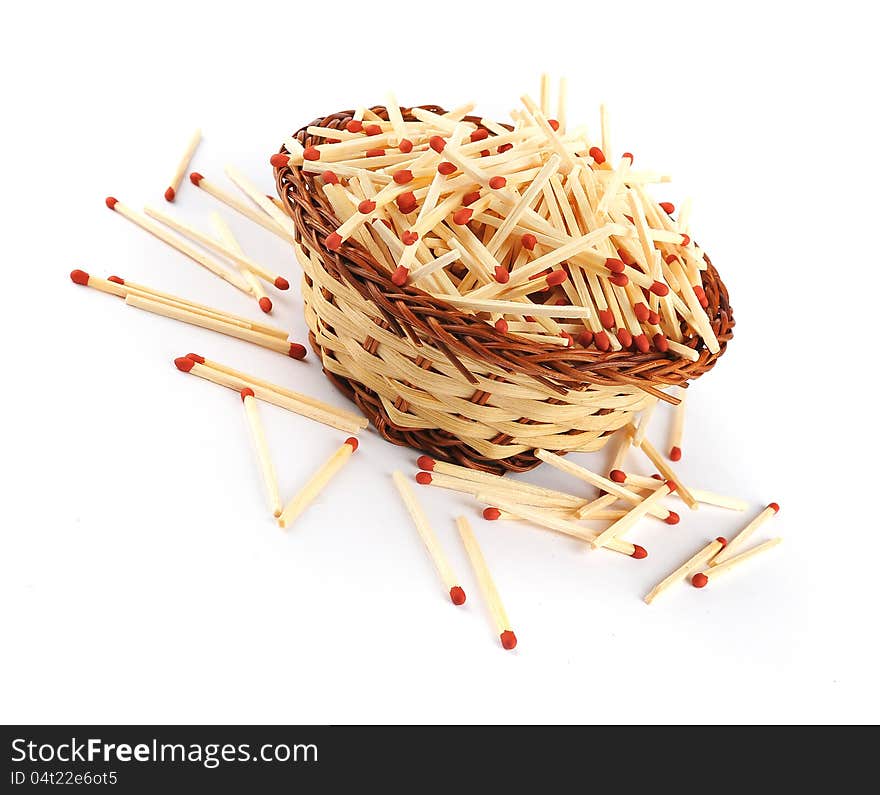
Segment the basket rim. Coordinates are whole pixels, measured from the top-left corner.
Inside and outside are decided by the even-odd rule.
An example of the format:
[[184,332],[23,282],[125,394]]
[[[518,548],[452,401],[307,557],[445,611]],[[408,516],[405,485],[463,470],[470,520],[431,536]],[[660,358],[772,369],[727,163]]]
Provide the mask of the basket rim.
[[[707,313],[721,350],[713,355],[695,330],[682,341],[699,352],[697,361],[655,351],[644,353],[626,350],[602,352],[580,347],[566,347],[527,340],[503,331],[411,284],[396,286],[385,269],[357,242],[348,238],[336,252],[326,248],[322,239],[340,224],[316,180],[320,175],[290,164],[274,167],[276,189],[289,216],[293,219],[297,243],[305,242],[320,254],[321,264],[378,305],[386,321],[418,344],[427,339],[439,347],[466,378],[469,374],[454,352],[487,361],[506,370],[525,372],[560,393],[589,386],[636,387],[670,403],[678,400],[657,388],[683,384],[709,370],[725,351],[735,323],[725,286],[708,256],[704,254],[708,268],[700,273],[709,303]],[[351,109],[315,119],[292,135],[304,148],[313,142],[307,127],[318,126],[338,129],[354,117]],[[376,105],[370,111],[387,120],[386,106]],[[445,112],[441,106],[431,104],[415,106],[437,113]],[[406,120],[414,119],[411,106],[400,110]],[[464,120],[481,126],[480,116],[466,116]],[[289,154],[284,144],[279,152]]]

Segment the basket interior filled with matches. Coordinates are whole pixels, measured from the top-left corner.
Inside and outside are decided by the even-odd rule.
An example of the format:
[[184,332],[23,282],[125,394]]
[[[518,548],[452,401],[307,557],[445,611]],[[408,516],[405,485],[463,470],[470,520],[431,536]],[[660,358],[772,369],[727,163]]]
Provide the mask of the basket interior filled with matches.
[[380,106],[333,113],[297,130],[271,159],[281,204],[293,225],[294,248],[303,271],[302,290],[310,340],[328,378],[354,401],[384,438],[460,466],[496,473],[528,470],[540,463],[536,449],[558,454],[601,449],[609,437],[658,400],[677,404],[676,390],[713,367],[731,338],[734,323],[726,288],[689,227],[690,203],[677,209],[651,193],[669,177],[640,167],[631,152],[613,153],[604,112],[598,138],[568,121],[564,89],[553,111],[543,86],[538,103],[525,95],[507,123],[473,115],[470,104],[448,111],[436,106],[400,107],[392,95]]

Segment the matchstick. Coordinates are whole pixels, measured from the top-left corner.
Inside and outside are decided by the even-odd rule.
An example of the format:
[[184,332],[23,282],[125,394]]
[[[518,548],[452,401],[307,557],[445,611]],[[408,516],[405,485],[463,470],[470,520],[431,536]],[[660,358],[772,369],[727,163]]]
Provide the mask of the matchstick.
[[[677,484],[679,496],[691,510],[697,510],[698,504],[696,500],[687,488],[680,483],[676,474],[660,454],[647,439],[643,439],[638,446],[645,454],[666,480],[671,480]],[[627,429],[633,436],[635,432],[631,424]]]
[[241,390],[240,395],[244,406],[249,428],[257,457],[261,475],[265,488],[270,508],[275,518],[280,517],[282,510],[282,506],[275,469],[269,452],[268,445],[260,418],[259,411],[253,390],[247,387]]
[[726,546],[727,542],[723,537],[718,537],[697,552],[684,563],[655,586],[644,598],[645,604],[651,604],[655,598],[676,583],[681,582],[712,559]]
[[694,575],[691,581],[695,588],[702,588],[706,586],[710,580],[755,556],[776,546],[781,543],[782,538],[775,538],[764,542],[750,549],[735,556],[727,558],[723,563],[719,563]]
[[278,406],[292,412],[341,431],[356,434],[366,426],[365,419],[350,416],[307,396],[290,391],[286,394],[264,385],[258,379],[250,380],[232,372],[217,370],[199,361],[201,357],[195,358],[195,353],[184,357],[179,357],[174,360],[174,364],[181,372],[190,373],[213,383],[239,392],[245,388],[250,388],[258,399]]
[[[225,247],[239,255],[243,256],[244,252],[228,225],[219,213],[212,211],[210,218],[218,239]],[[259,278],[249,269],[240,267],[239,271],[249,285],[262,311],[267,314],[271,313],[273,306],[271,300],[266,293]]]
[[283,329],[198,303],[114,276],[104,279],[92,275],[77,268],[70,275],[71,280],[78,285],[87,286],[124,299],[129,294],[138,295],[144,298],[173,306],[235,325],[245,329],[249,329],[286,341],[289,335]]
[[[510,500],[500,499],[496,496],[477,495],[477,499],[511,515],[546,528],[562,533],[592,544],[598,537],[596,533],[583,526],[544,510],[529,506],[519,505]],[[622,539],[611,538],[602,547],[637,559],[641,559],[647,556],[647,551],[642,547]]]
[[459,584],[436,536],[404,475],[399,471],[395,471],[392,477],[403,502],[422,540],[426,547],[444,586],[454,605],[464,604],[467,595]]
[[422,485],[428,485],[474,495],[480,494],[501,496],[521,504],[551,508],[560,508],[570,510],[576,510],[582,507],[585,501],[562,494],[558,497],[551,494],[538,494],[528,491],[515,488],[518,483],[511,481],[511,487],[506,488],[483,482],[444,475],[433,472],[420,472],[415,475],[416,482]]
[[[739,498],[729,496],[702,489],[690,487],[689,491],[698,503],[739,511],[747,510],[748,502]],[[637,489],[649,489],[653,491],[661,485],[663,481],[662,476],[650,477],[626,473],[618,469],[611,472],[610,477],[614,482]]]
[[615,434],[617,440],[608,470],[610,472],[621,469],[626,459],[627,454],[631,447],[631,439],[628,433],[619,431]]
[[595,538],[592,543],[595,548],[606,545],[612,538],[616,538],[633,527],[638,521],[648,514],[651,507],[657,504],[666,496],[675,490],[676,484],[670,481],[665,481],[663,485],[644,499]]
[[[274,402],[268,393],[287,398],[296,403],[312,407],[328,415],[335,415],[341,422],[330,426],[354,435],[369,425],[368,419],[361,414],[333,406],[310,396],[267,381],[258,377],[242,372],[213,360],[209,360],[197,353],[189,353],[185,356],[196,363],[231,377],[235,382],[221,384],[234,389],[240,389],[239,383],[255,390],[257,398],[266,402]],[[286,408],[286,405],[276,404]],[[213,381],[219,384],[220,380]]]
[[640,446],[645,437],[648,425],[649,425],[658,402],[656,398],[651,398],[646,406],[640,414],[639,423],[632,439],[632,444],[636,446]]
[[274,222],[292,236],[295,237],[295,231],[292,220],[279,209],[249,179],[237,169],[231,166],[227,166],[224,173],[256,204],[271,217]]
[[765,508],[735,536],[732,538],[727,546],[719,556],[713,561],[713,565],[718,565],[733,557],[738,549],[768,520],[779,512],[779,505],[773,501]]
[[273,273],[249,257],[239,253],[203,232],[155,208],[145,207],[144,211],[146,215],[158,221],[191,240],[231,261],[241,269],[246,269],[273,285],[280,290],[288,290],[290,286],[288,280],[281,276]]
[[196,186],[230,208],[276,235],[286,242],[293,242],[293,236],[290,231],[276,223],[273,219],[264,212],[256,210],[233,195],[208,180],[201,174],[193,171],[190,175],[190,181]]
[[[634,505],[642,504],[643,500],[642,496],[609,479],[603,477],[562,457],[548,451],[539,449],[534,452],[536,457],[553,467],[582,480],[604,491],[614,495]],[[652,505],[650,509],[650,515],[663,520],[670,524],[676,524],[679,520],[678,515],[659,505]]]
[[487,564],[470,525],[465,517],[459,516],[456,520],[458,530],[481,590],[491,612],[502,646],[506,650],[513,650],[517,644],[517,639],[511,628],[510,622]]
[[306,349],[298,343],[288,342],[252,329],[243,328],[226,321],[198,314],[193,311],[147,298],[130,292],[125,299],[127,305],[153,313],[240,339],[297,359],[305,358]]
[[176,250],[188,257],[246,294],[251,294],[250,287],[238,273],[227,268],[218,261],[199,251],[178,238],[163,227],[140,214],[123,204],[113,197],[108,197],[105,201],[108,208],[114,211]]
[[673,414],[670,432],[670,436],[669,459],[674,462],[680,461],[682,455],[681,446],[683,434],[685,416],[687,391],[679,387],[677,390],[677,396],[680,400],[679,404],[673,408]]
[[202,137],[200,129],[197,129],[192,135],[164,194],[166,201],[171,202],[175,201],[176,193],[193,157]]
[[278,519],[278,523],[281,528],[289,528],[302,513],[320,493],[334,476],[343,468],[358,447],[358,440],[350,436],[337,451],[317,470],[294,498],[286,505]]

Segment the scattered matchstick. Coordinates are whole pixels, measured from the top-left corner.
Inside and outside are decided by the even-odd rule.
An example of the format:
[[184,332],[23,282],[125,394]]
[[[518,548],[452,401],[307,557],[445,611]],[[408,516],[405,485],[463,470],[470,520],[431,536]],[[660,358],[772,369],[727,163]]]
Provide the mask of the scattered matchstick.
[[269,452],[268,445],[260,418],[259,411],[253,390],[247,387],[241,390],[240,394],[245,410],[250,431],[257,457],[261,475],[265,487],[270,509],[276,518],[280,516],[282,511],[282,506],[275,469]]
[[499,594],[484,557],[469,523],[465,517],[461,516],[456,519],[457,527],[481,590],[490,610],[503,648],[510,651],[516,647],[517,641]]
[[[211,221],[218,239],[225,247],[242,256],[244,252],[228,225],[219,213],[211,212]],[[240,267],[239,271],[249,285],[262,311],[267,314],[271,313],[273,306],[271,300],[266,293],[259,278],[249,269]]]
[[712,565],[718,565],[733,557],[737,550],[741,548],[746,541],[768,520],[779,512],[779,505],[773,502],[766,507],[735,536],[731,539],[729,543],[722,553],[712,561]]
[[294,498],[286,505],[278,519],[278,523],[281,528],[289,528],[293,523],[320,493],[334,476],[343,468],[358,447],[358,440],[350,436],[333,455],[317,470]]
[[611,539],[615,539],[630,529],[641,519],[649,513],[650,509],[666,496],[676,490],[676,483],[669,481],[665,481],[662,486],[645,498],[595,538],[592,543],[595,548],[606,545]]
[[459,584],[436,536],[404,475],[399,471],[395,471],[392,477],[404,504],[436,568],[444,587],[455,605],[462,605],[466,600],[466,595],[463,589]]
[[751,558],[780,544],[782,540],[781,538],[775,538],[764,542],[750,549],[735,556],[727,558],[723,563],[719,563],[694,575],[691,581],[695,588],[703,588],[709,583],[710,579],[714,578]]
[[227,268],[223,264],[204,253],[194,248],[173,234],[167,229],[128,207],[113,197],[109,197],[105,200],[106,206],[168,245],[191,259],[243,292],[250,295],[251,291],[250,287],[238,273]]
[[[739,498],[727,496],[710,491],[691,487],[689,491],[698,503],[742,512],[748,508],[748,502]],[[647,489],[654,490],[662,484],[663,480],[662,476],[650,477],[626,473],[618,469],[611,472],[611,478],[616,482],[623,485],[642,490]]]
[[201,130],[197,129],[193,134],[189,141],[178,165],[164,194],[166,201],[173,202],[176,197],[176,193],[193,157],[202,137]]
[[367,426],[366,418],[336,409],[316,399],[269,383],[210,361],[196,354],[189,354],[184,357],[179,357],[174,360],[174,364],[181,372],[190,373],[211,382],[237,391],[247,388],[251,389],[259,400],[276,405],[287,410],[341,431],[355,434]]
[[[595,532],[572,521],[555,515],[545,510],[524,505],[519,505],[512,501],[498,498],[497,496],[477,495],[477,499],[510,515],[551,530],[565,534],[586,542],[593,544],[598,537]],[[602,547],[637,559],[641,559],[647,556],[646,550],[642,547],[622,539],[611,538]]]
[[644,598],[645,604],[651,604],[655,598],[676,583],[684,581],[695,571],[711,560],[726,546],[727,542],[723,537],[718,537],[700,550],[653,588]]
[[674,462],[680,461],[682,455],[681,446],[683,434],[685,415],[687,390],[678,388],[677,392],[680,402],[677,406],[673,407],[673,416],[670,431],[670,438],[669,459]]
[[[692,510],[697,510],[698,503],[689,490],[679,482],[677,474],[671,468],[660,454],[647,439],[643,439],[638,446],[645,454],[666,480],[671,480],[677,484],[678,494],[688,507]],[[634,435],[635,431],[630,424],[627,430]]]

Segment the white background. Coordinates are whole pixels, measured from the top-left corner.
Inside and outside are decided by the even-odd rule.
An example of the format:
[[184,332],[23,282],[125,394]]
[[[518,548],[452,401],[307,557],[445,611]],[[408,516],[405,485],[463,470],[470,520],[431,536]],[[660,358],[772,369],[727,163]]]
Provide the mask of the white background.
[[[28,722],[777,722],[876,721],[878,645],[875,613],[877,288],[876,27],[860,3],[558,3],[295,4],[291,3],[41,3],[7,8],[2,34],[3,121],[3,456],[0,720]],[[748,517],[705,507],[673,527],[646,521],[632,536],[651,550],[645,562],[587,550],[570,539],[522,525],[482,522],[473,504],[446,491],[418,491],[469,595],[465,608],[451,606],[392,488],[391,470],[414,471],[415,454],[365,432],[356,457],[289,533],[268,518],[237,395],[176,371],[171,359],[192,350],[341,405],[313,355],[304,363],[126,307],[116,299],[69,283],[71,268],[114,274],[258,318],[251,301],[103,207],[109,192],[135,207],[158,203],[186,140],[196,125],[206,134],[192,166],[220,184],[224,164],[235,163],[268,191],[273,188],[267,160],[283,136],[322,113],[380,101],[390,87],[405,104],[478,102],[480,112],[502,117],[525,90],[535,95],[540,70],[570,78],[571,118],[597,127],[598,102],[609,103],[615,147],[635,151],[638,164],[674,174],[661,198],[695,197],[693,227],[729,285],[738,326],[728,354],[692,391],[681,471],[684,482],[748,498],[752,514],[772,499],[783,507],[760,536],[784,535],[784,545],[703,591],[680,587],[647,608],[641,595],[709,537],[734,533]],[[286,499],[341,442],[344,435],[267,405],[262,411]],[[452,522],[459,511],[471,516],[520,640],[514,654],[500,649]],[[299,280],[292,252],[267,232],[225,211],[246,252]],[[185,182],[173,211],[206,229],[214,201]],[[273,296],[277,320],[305,339],[298,289]],[[528,478],[571,491],[579,486],[560,473],[540,470]],[[667,412],[660,412],[650,436],[664,448]],[[603,469],[602,454],[572,458]],[[651,472],[633,453],[629,467]]]

